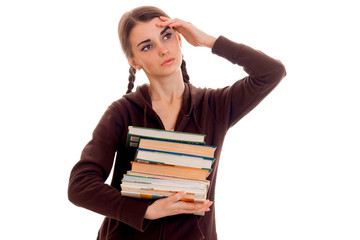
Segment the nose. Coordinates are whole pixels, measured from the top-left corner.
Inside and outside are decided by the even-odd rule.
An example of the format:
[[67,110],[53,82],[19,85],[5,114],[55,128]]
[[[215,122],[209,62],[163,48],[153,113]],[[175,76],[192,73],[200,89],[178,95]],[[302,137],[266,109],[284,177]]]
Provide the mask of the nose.
[[166,45],[165,47],[165,45],[161,43],[160,45],[159,43],[159,55],[162,56],[166,55],[169,51],[167,47]]

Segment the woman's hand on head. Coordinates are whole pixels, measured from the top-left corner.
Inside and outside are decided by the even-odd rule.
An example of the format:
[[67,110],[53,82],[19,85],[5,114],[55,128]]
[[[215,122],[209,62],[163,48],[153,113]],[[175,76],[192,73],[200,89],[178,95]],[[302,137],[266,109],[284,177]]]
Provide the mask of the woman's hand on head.
[[209,35],[197,28],[192,24],[189,22],[184,21],[180,19],[174,18],[176,19],[172,19],[164,17],[159,17],[159,18],[162,22],[158,23],[157,26],[162,27],[166,27],[168,26],[172,28],[175,28],[191,45],[196,46],[205,46],[211,48],[212,48],[216,40],[214,37]]
[[148,208],[145,214],[145,218],[152,220],[164,217],[169,216],[180,214],[189,214],[210,211],[209,207],[214,203],[208,200],[202,203],[193,203],[182,201],[181,200],[186,193],[182,191],[172,196],[154,201]]

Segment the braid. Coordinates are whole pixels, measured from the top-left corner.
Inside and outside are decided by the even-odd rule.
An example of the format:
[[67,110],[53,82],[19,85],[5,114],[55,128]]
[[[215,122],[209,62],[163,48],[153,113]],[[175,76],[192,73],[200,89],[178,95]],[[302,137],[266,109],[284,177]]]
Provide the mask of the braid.
[[190,78],[187,72],[186,65],[186,63],[184,59],[182,61],[181,68],[184,82],[187,83],[189,83],[189,80]]
[[131,66],[129,70],[129,76],[128,81],[129,79],[128,88],[128,89],[126,93],[128,93],[132,92],[132,90],[134,86],[135,76],[136,70],[135,68]]

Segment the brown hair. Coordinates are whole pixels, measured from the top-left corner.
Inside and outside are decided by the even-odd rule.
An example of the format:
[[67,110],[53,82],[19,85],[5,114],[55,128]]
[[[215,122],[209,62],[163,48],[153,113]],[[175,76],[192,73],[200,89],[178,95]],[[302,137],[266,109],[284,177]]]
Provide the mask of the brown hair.
[[[129,39],[130,31],[135,27],[138,22],[147,22],[157,17],[163,16],[170,18],[167,14],[160,9],[155,7],[149,6],[142,6],[144,7],[139,7],[132,10],[124,14],[121,18],[119,22],[118,29],[118,33],[120,41],[121,47],[127,58],[134,56],[131,50],[131,45]],[[134,86],[135,77],[136,69],[130,66],[129,73],[129,78],[128,89],[126,93],[130,93]],[[184,59],[182,61],[181,68],[184,82],[189,82],[189,77],[187,73],[186,66]]]

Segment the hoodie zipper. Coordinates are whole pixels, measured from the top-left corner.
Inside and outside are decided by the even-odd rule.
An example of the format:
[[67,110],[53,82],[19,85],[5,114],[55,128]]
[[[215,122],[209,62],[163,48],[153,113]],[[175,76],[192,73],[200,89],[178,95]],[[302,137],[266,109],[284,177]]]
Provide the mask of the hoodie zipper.
[[[144,118],[144,127],[147,127],[147,105],[145,105],[144,108],[144,114],[143,112]],[[156,116],[157,121],[162,129],[166,129],[165,128],[162,121],[156,112],[154,112],[155,118]]]

